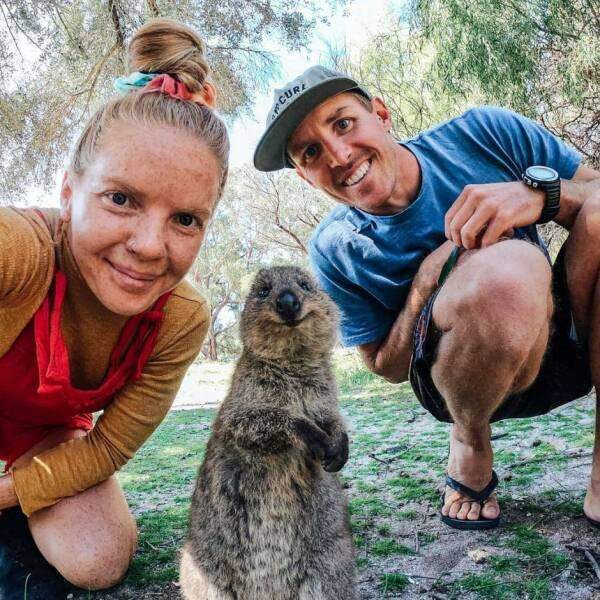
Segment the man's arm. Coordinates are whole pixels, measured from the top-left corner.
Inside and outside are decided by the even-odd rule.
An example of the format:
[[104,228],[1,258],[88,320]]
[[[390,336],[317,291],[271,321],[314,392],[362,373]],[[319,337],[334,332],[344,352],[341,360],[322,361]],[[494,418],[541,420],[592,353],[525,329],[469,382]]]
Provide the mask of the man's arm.
[[403,308],[398,315],[387,336],[384,340],[363,344],[359,348],[363,361],[370,370],[393,383],[400,383],[407,380],[412,349],[413,332],[416,320],[427,301],[437,287],[437,282],[442,268],[454,246],[452,242],[446,242],[432,252],[422,263],[417,274],[414,279],[405,304]]
[[[467,185],[446,214],[445,221],[446,237],[457,245],[470,249],[488,246],[497,242],[508,230],[536,223],[540,216],[544,205],[544,192],[533,189],[520,182]],[[567,229],[572,226],[577,215],[587,198],[600,191],[600,172],[585,166],[579,166],[571,180],[561,179],[561,203],[559,212],[554,221]]]
[[600,191],[600,172],[589,167],[584,166],[580,166],[575,173],[572,180],[561,180],[561,200],[560,209],[554,221],[567,229],[571,228],[579,211],[587,198]]

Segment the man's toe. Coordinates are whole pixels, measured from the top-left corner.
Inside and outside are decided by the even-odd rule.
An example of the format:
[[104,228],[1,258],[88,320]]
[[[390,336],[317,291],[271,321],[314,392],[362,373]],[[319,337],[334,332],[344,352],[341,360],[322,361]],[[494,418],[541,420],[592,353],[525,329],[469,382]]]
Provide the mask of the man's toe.
[[454,501],[451,505],[448,512],[448,516],[452,518],[457,518],[457,516],[462,506],[462,502],[460,501]]
[[464,500],[466,501],[463,501],[460,509],[457,515],[457,518],[462,520],[466,520],[471,510],[472,504],[474,503]]
[[468,521],[469,520],[475,520],[479,519],[480,514],[481,510],[480,505],[478,502],[474,502],[471,504],[471,508],[467,516]]
[[485,503],[481,511],[482,516],[487,519],[494,519],[498,517],[500,512],[498,504],[496,498],[492,497],[489,501]]

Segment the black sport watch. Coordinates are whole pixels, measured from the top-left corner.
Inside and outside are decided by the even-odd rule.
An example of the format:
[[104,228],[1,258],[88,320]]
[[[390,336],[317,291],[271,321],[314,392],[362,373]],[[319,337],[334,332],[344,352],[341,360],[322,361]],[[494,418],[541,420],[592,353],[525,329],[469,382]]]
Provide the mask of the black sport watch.
[[544,166],[532,166],[527,168],[525,172],[522,176],[522,181],[531,188],[541,190],[545,192],[545,203],[540,216],[537,222],[539,224],[548,222],[554,219],[558,213],[560,208],[560,178],[558,172],[551,168]]

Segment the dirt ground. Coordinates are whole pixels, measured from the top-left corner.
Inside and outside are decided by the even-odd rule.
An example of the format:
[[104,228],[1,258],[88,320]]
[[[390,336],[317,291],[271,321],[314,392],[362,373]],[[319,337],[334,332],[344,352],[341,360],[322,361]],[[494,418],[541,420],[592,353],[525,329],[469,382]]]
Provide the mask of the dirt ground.
[[[349,511],[357,558],[357,580],[362,600],[430,598],[435,599],[600,599],[600,531],[593,529],[583,518],[581,507],[590,468],[593,433],[594,398],[581,399],[540,418],[508,421],[493,425],[495,464],[500,480],[498,491],[502,512],[501,527],[489,532],[467,532],[451,530],[439,521],[439,494],[446,468],[448,426],[434,421],[416,401],[408,385],[393,386],[374,377],[345,355],[337,361],[341,405],[351,437],[351,457],[341,474],[349,499]],[[130,572],[121,586],[104,592],[70,592],[72,600],[94,599],[140,600],[181,598],[176,581],[178,556],[187,527],[187,512],[191,491],[218,403],[225,393],[231,365],[202,365],[191,370],[172,411],[164,423],[119,476],[140,528],[140,546]]]

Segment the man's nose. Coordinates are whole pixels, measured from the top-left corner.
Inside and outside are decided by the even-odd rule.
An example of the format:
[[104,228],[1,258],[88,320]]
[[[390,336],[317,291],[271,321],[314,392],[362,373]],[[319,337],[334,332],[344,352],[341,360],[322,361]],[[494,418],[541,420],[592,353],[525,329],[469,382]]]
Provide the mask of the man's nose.
[[131,232],[126,244],[127,249],[139,259],[149,261],[164,258],[167,244],[165,225],[161,220],[150,217],[145,217],[136,220],[136,224]]
[[330,167],[345,166],[350,162],[351,162],[352,154],[351,150],[347,143],[340,139],[328,140],[324,145],[327,161]]

